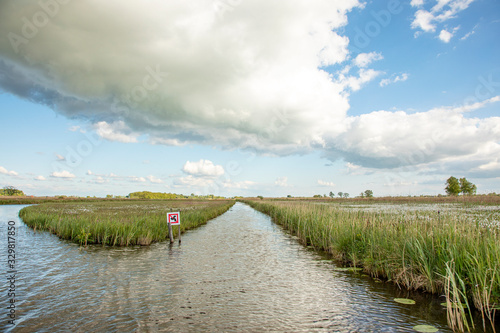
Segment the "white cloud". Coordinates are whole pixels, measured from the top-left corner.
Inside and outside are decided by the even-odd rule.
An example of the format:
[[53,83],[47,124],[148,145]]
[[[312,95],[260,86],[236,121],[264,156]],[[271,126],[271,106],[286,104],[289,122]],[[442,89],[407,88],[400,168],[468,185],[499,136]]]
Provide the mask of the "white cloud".
[[183,169],[184,172],[191,175],[205,177],[203,176],[212,177],[216,177],[220,176],[224,174],[224,168],[219,165],[214,165],[213,161],[200,159],[198,162],[192,162],[188,161],[184,164]]
[[350,76],[347,77],[343,75],[339,76],[338,82],[342,84],[344,87],[349,88],[353,91],[357,91],[361,89],[362,86],[369,82],[373,80],[377,77],[382,74],[382,72],[371,69],[360,68],[358,77]]
[[58,161],[65,161],[66,159],[65,157],[59,154],[57,154],[55,155]]
[[[472,156],[486,147],[489,154],[500,146],[500,117],[493,117],[482,119],[467,117],[465,112],[479,109],[493,103],[500,101],[500,96],[474,104],[455,108],[445,107],[437,108],[424,112],[415,113],[379,111],[350,118],[349,128],[341,135],[332,139],[328,144],[327,156],[331,158],[339,155],[344,156],[351,163],[361,166],[375,168],[394,168],[411,165],[423,165],[427,163],[447,163],[455,159],[464,161],[470,159],[479,161],[479,157]],[[492,154],[489,160],[499,155]]]
[[424,0],[410,0],[412,1],[410,3],[412,7],[418,7],[423,5],[424,4]]
[[90,170],[88,170],[87,173],[87,175],[93,175],[93,172]]
[[288,187],[288,178],[286,177],[280,177],[275,180],[275,185],[279,187]]
[[129,177],[130,181],[135,182],[146,182],[146,178],[143,177],[131,176]]
[[[437,0],[437,2],[430,10],[420,9],[415,13],[415,17],[411,24],[412,29],[420,29],[425,32],[435,32],[438,24],[448,21],[450,19],[455,18],[458,13],[468,8],[471,3],[476,0]],[[446,30],[442,29],[439,36],[441,40],[447,43],[453,35],[453,33]],[[411,4],[415,7],[423,7],[423,1],[412,1]],[[419,35],[417,31],[416,36]]]
[[106,179],[101,176],[97,176],[97,178],[96,176],[92,182],[98,184],[103,184],[108,182],[110,181]]
[[110,123],[103,121],[95,123],[94,128],[97,134],[103,138],[112,141],[116,141],[126,143],[132,143],[137,142],[137,138],[140,134],[135,133],[122,121],[117,121]]
[[409,77],[410,76],[406,73],[402,73],[401,75],[394,75],[389,78],[381,80],[379,85],[382,87],[386,86],[390,84],[398,82],[402,82],[406,81]]
[[41,181],[45,181],[46,179],[44,176],[40,175],[36,177],[35,176],[34,180]]
[[319,180],[317,181],[318,185],[319,185],[323,187],[334,187],[336,186],[335,183],[321,180]]
[[184,177],[180,177],[174,180],[174,186],[179,187],[183,186],[194,187],[208,187],[214,184],[214,180],[213,179],[196,177],[192,175],[189,175]]
[[451,39],[459,28],[460,27],[456,27],[451,31],[453,32],[450,32],[446,30],[442,29],[439,35],[439,39],[445,43],[449,43]]
[[413,29],[419,28],[426,32],[434,32],[436,28],[436,26],[432,23],[435,18],[434,18],[433,14],[425,10],[418,10],[415,14],[415,18],[411,25]]
[[366,67],[374,61],[382,60],[383,56],[379,53],[375,52],[370,52],[372,53],[362,53],[357,56],[353,61],[353,63],[357,66],[361,68],[365,68]]
[[0,167],[0,174],[5,174],[11,176],[18,176],[18,173],[15,171],[9,171],[3,167],[1,165]]
[[475,33],[475,31],[473,30],[469,32],[459,39],[461,40],[465,40],[469,38],[469,37]]
[[57,178],[61,178],[68,179],[75,178],[76,176],[68,171],[67,170],[63,170],[61,171],[56,171],[51,174],[51,177]]
[[163,183],[163,180],[160,179],[152,175],[148,175],[150,176],[145,177],[152,183],[158,184]]

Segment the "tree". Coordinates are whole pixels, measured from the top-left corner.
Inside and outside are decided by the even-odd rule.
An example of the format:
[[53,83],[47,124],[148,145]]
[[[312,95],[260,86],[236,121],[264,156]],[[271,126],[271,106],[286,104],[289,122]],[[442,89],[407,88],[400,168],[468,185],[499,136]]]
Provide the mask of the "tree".
[[373,191],[371,190],[366,190],[364,193],[367,198],[372,198],[373,196]]
[[24,196],[24,195],[23,191],[17,189],[16,187],[12,186],[5,186],[2,191],[4,195],[9,196]]
[[470,182],[464,177],[465,178],[460,178],[459,182],[460,186],[460,193],[462,193],[464,195],[472,195],[476,194],[477,189],[476,185]]
[[330,190],[329,196],[332,198],[336,195],[331,191]]
[[365,195],[364,192],[361,192],[360,194],[360,198],[364,198]]
[[344,198],[349,198],[349,193],[344,193],[343,196],[344,194]]
[[446,184],[445,190],[448,195],[454,196],[458,195],[461,191],[461,189],[460,184],[458,179],[452,176],[451,177],[447,179]]
[[343,196],[343,192],[338,192],[338,195],[341,199]]

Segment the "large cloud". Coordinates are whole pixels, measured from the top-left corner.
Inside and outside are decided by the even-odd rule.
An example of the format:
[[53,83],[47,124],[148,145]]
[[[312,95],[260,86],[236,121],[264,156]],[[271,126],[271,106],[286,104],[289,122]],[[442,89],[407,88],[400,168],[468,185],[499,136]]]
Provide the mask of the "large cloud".
[[89,118],[104,136],[122,141],[135,141],[138,134],[149,134],[151,142],[173,144],[194,143],[210,143],[228,147],[244,147],[277,152],[309,151],[311,145],[322,144],[322,133],[334,130],[344,119],[349,106],[342,84],[336,83],[321,67],[340,63],[346,59],[348,39],[335,33],[334,29],[347,23],[346,12],[358,5],[358,0],[325,1],[296,0],[292,1],[262,0],[231,2],[202,0],[188,1],[150,1],[146,4],[133,1],[77,1],[47,0],[43,1],[3,2],[0,12],[0,43],[0,85],[2,89],[39,103],[43,103],[69,116],[77,116]]

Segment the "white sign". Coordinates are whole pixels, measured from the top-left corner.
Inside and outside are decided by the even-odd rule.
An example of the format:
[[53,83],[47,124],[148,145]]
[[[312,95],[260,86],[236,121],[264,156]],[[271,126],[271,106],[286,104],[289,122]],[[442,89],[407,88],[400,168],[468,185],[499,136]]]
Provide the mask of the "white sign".
[[180,213],[178,212],[170,212],[172,213],[167,213],[167,221],[172,225],[180,225]]

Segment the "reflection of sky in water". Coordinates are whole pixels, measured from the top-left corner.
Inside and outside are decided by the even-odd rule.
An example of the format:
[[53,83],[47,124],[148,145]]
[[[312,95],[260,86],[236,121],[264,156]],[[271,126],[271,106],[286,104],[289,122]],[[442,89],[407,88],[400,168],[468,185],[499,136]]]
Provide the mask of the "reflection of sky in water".
[[[410,331],[416,324],[433,324],[446,331],[446,313],[439,305],[439,301],[425,295],[411,294],[418,304],[410,308],[392,301],[396,297],[407,297],[410,293],[399,291],[389,284],[378,284],[358,273],[337,271],[328,259],[300,245],[295,238],[284,233],[264,215],[242,204],[236,204],[229,212],[203,226],[184,235],[182,245],[162,243],[148,247],[114,248],[95,246],[80,250],[77,245],[60,240],[46,232],[34,232],[18,221],[20,258],[19,271],[19,319],[16,332],[50,332],[55,330],[84,331],[118,331],[122,332],[147,331],[314,331],[363,332],[378,331],[391,332]],[[19,207],[0,207],[0,216],[16,215]]]

